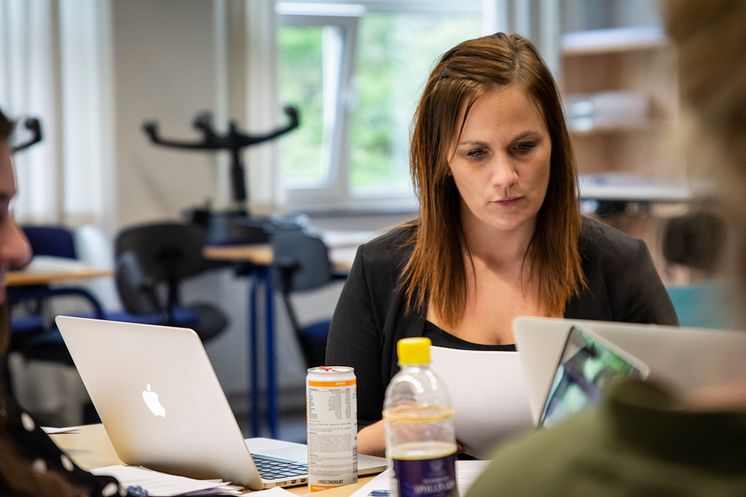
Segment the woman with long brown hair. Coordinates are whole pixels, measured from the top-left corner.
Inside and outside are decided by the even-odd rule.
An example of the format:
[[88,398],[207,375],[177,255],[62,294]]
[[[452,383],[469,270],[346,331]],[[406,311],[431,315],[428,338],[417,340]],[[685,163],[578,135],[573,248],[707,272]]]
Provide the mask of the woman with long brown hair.
[[552,316],[647,323],[677,324],[677,317],[644,243],[580,215],[577,194],[577,174],[558,91],[550,72],[533,45],[521,36],[500,33],[463,42],[444,54],[430,75],[415,113],[410,156],[411,175],[421,204],[418,218],[360,247],[334,314],[327,349],[326,363],[354,366],[358,383],[359,450],[364,453],[383,454],[384,442],[381,413],[385,388],[398,367],[395,352],[396,340],[409,336],[428,336],[434,345],[475,350],[515,351],[512,321],[518,315]]

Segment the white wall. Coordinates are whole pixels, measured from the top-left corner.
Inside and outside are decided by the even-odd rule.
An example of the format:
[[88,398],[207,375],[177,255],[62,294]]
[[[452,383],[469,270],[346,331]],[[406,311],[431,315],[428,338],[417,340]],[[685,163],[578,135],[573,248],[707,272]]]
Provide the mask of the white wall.
[[[187,152],[157,147],[151,144],[142,131],[143,120],[159,121],[161,134],[167,138],[199,139],[198,135],[190,125],[198,111],[216,111],[218,99],[215,48],[216,39],[213,2],[202,0],[117,0],[112,2],[113,60],[115,109],[116,177],[116,229],[136,223],[167,219],[182,219],[184,210],[216,195],[215,155],[202,152]],[[246,351],[247,279],[235,279],[229,269],[206,274],[187,283],[183,293],[184,302],[205,301],[217,304],[229,313],[231,324],[225,335],[209,345],[208,350],[226,392],[242,398],[246,391]]]
[[156,147],[150,144],[142,130],[142,122],[147,119],[159,120],[163,134],[169,137],[195,138],[199,136],[190,127],[196,112],[215,109],[216,104],[213,17],[212,1],[199,0],[118,0],[112,2],[112,19],[113,29],[116,166],[116,192],[117,226],[150,220],[180,217],[180,212],[213,196],[215,188],[214,156],[203,153],[191,153]]

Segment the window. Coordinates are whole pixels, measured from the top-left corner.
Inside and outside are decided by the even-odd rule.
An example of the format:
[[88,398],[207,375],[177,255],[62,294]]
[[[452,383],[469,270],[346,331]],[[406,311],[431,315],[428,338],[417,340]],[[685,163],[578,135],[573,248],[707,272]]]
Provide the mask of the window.
[[384,199],[389,206],[414,206],[407,163],[411,120],[415,106],[430,69],[443,52],[460,41],[479,35],[481,25],[480,2],[414,1],[387,2],[380,0],[368,0],[356,6],[333,3],[321,5],[298,2],[285,2],[276,4],[280,21],[277,35],[279,58],[280,102],[299,106],[301,113],[301,128],[280,141],[283,178],[289,204],[296,208],[368,206],[379,206]]

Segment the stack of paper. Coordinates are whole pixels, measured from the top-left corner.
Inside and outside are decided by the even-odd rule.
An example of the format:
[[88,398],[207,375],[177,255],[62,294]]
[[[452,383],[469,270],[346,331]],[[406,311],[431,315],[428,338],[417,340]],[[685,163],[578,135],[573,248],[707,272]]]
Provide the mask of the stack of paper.
[[514,352],[460,350],[433,346],[431,350],[432,369],[444,383],[449,394],[454,408],[454,423],[456,431],[456,437],[468,453],[486,459],[494,446],[520,431],[532,426],[532,421],[526,384],[518,353]]
[[200,480],[158,472],[141,467],[121,465],[116,465],[92,469],[92,473],[98,475],[107,475],[115,477],[123,487],[138,486],[146,490],[150,495],[167,497],[172,496],[185,495],[196,496],[216,494],[224,494],[239,495],[242,488],[219,480]]

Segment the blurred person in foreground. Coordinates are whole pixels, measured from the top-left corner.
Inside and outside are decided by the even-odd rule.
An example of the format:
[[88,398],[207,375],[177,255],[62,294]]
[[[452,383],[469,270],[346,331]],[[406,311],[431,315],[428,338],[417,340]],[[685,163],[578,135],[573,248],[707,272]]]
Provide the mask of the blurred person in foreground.
[[[60,450],[38,425],[32,416],[19,407],[13,398],[4,392],[6,379],[0,377],[0,496],[27,497],[110,496],[129,495],[128,490],[121,487],[114,478],[106,476],[96,476],[81,469],[65,454]],[[10,339],[10,320],[6,294],[5,274],[8,268],[21,266],[27,262],[31,256],[30,244],[12,216],[10,205],[16,193],[16,186],[12,160],[11,138],[15,124],[0,109],[0,367],[0,371],[6,371],[4,363]],[[135,495],[147,495],[138,488],[131,488]]]
[[[616,385],[602,404],[556,426],[517,439],[501,447],[488,467],[469,490],[467,497],[506,495],[513,497],[626,495],[653,496],[746,496],[746,378],[734,378],[732,382],[679,397],[652,382],[628,382]],[[728,270],[739,289],[741,323],[746,321],[746,163],[746,3],[741,0],[670,0],[664,4],[667,31],[677,47],[681,96],[685,111],[691,114],[692,156],[712,176],[721,179],[719,200],[725,204],[731,225],[731,247]]]

